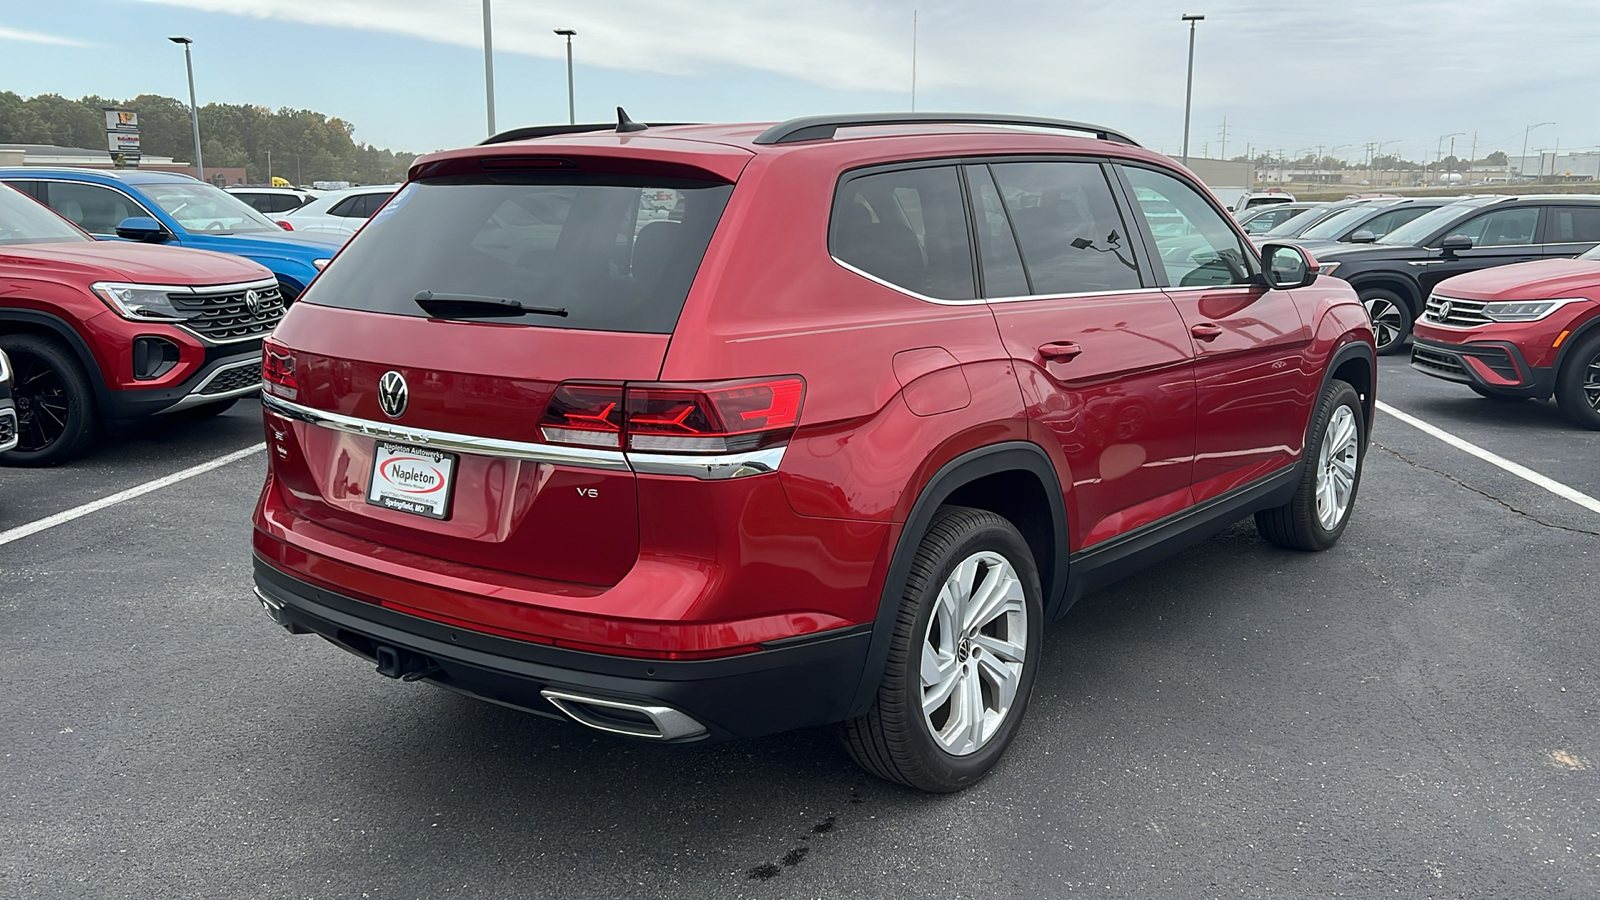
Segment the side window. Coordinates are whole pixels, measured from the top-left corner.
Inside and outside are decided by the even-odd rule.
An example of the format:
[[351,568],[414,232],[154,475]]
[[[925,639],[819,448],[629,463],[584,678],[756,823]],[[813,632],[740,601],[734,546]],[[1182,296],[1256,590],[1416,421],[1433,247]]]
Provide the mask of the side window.
[[1195,189],[1174,177],[1150,169],[1128,166],[1123,169],[1132,187],[1141,213],[1148,223],[1170,285],[1177,287],[1248,284],[1254,281],[1255,257],[1224,219]]
[[1528,245],[1534,242],[1539,211],[1538,207],[1518,207],[1488,213],[1478,216],[1447,232],[1444,237],[1460,234],[1471,238],[1475,247]]
[[1128,236],[1102,168],[1098,164],[1082,162],[1028,162],[998,164],[991,167],[1013,226],[1030,284],[1034,294],[1059,294],[1128,290],[1142,287]]
[[1413,208],[1409,207],[1379,214],[1361,225],[1355,230],[1364,230],[1372,232],[1375,237],[1381,238],[1389,232],[1428,212],[1428,208]]
[[346,198],[336,204],[328,210],[327,215],[342,217],[355,217],[361,215],[356,211],[362,199],[359,195]]
[[966,166],[967,178],[976,222],[983,281],[983,295],[988,298],[1025,296],[1032,293],[1024,271],[1012,228],[999,192],[987,166]]
[[261,211],[275,213],[287,212],[296,208],[298,204],[297,198],[291,195],[283,194],[275,194],[266,196],[268,209]]
[[928,297],[953,300],[972,299],[976,296],[966,214],[956,167],[940,166],[868,174],[845,181],[836,195],[830,225],[830,252],[840,261],[890,283]]
[[127,217],[146,216],[145,212],[124,195],[112,189],[93,184],[70,182],[48,182],[47,187],[47,204],[59,213],[92,234],[103,235],[114,235],[117,224]]
[[1551,220],[1546,243],[1577,243],[1600,242],[1600,207],[1555,207],[1550,210]]
[[43,183],[35,180],[9,180],[4,183],[36,200],[43,201],[44,197]]

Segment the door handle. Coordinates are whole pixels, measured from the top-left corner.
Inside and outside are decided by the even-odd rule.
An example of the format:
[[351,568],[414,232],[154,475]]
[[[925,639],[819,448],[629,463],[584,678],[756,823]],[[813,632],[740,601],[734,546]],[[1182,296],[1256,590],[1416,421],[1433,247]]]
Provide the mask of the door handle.
[[1044,360],[1049,361],[1067,362],[1077,357],[1082,351],[1081,346],[1074,342],[1068,341],[1047,343],[1038,348],[1038,353]]
[[1197,339],[1208,342],[1214,340],[1222,334],[1223,330],[1220,326],[1210,323],[1200,323],[1191,327],[1191,334]]

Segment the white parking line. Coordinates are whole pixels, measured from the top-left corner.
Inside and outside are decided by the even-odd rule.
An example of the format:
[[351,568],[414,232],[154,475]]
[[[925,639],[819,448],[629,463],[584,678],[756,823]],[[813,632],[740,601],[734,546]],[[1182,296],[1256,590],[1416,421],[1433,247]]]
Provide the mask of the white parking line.
[[265,443],[260,443],[206,462],[136,486],[44,518],[0,533],[0,545],[4,545],[117,504],[186,480],[263,451]]
[[1596,513],[1600,513],[1600,501],[1590,496],[1517,463],[1502,457],[1389,405],[1382,401],[1377,401],[1377,408],[1384,413],[1469,454],[1492,464],[1543,489]]

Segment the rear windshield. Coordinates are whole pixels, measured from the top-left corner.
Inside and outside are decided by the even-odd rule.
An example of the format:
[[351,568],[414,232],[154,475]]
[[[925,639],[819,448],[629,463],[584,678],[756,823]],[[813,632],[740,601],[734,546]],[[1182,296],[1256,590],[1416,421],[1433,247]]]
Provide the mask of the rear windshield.
[[408,184],[373,218],[303,296],[301,302],[389,314],[428,316],[414,300],[419,292],[515,300],[529,307],[566,310],[564,317],[532,313],[485,320],[530,326],[645,333],[671,333],[731,190],[733,185],[619,178],[554,179],[547,175],[536,179],[509,177],[435,180]]

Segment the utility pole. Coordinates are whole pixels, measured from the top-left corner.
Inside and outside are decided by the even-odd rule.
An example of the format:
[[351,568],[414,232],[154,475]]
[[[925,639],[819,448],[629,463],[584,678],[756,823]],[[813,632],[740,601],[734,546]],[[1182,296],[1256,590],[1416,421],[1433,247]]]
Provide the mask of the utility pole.
[[1224,117],[1221,128],[1221,147],[1219,155],[1222,159],[1226,160],[1226,145],[1228,125],[1226,117]]
[[[1548,125],[1557,124],[1553,122],[1546,122],[1529,125],[1525,127],[1524,143],[1521,156],[1519,158],[1518,175],[1519,182],[1525,177],[1525,164],[1529,133],[1534,129]],[[1540,162],[1540,172],[1542,178],[1542,156]]]
[[1189,158],[1189,144],[1192,103],[1192,90],[1196,26],[1197,22],[1205,19],[1204,15],[1194,15],[1184,14],[1180,19],[1189,23],[1191,28],[1190,32],[1188,66],[1188,73],[1186,85],[1186,91],[1182,162],[1187,167]]

